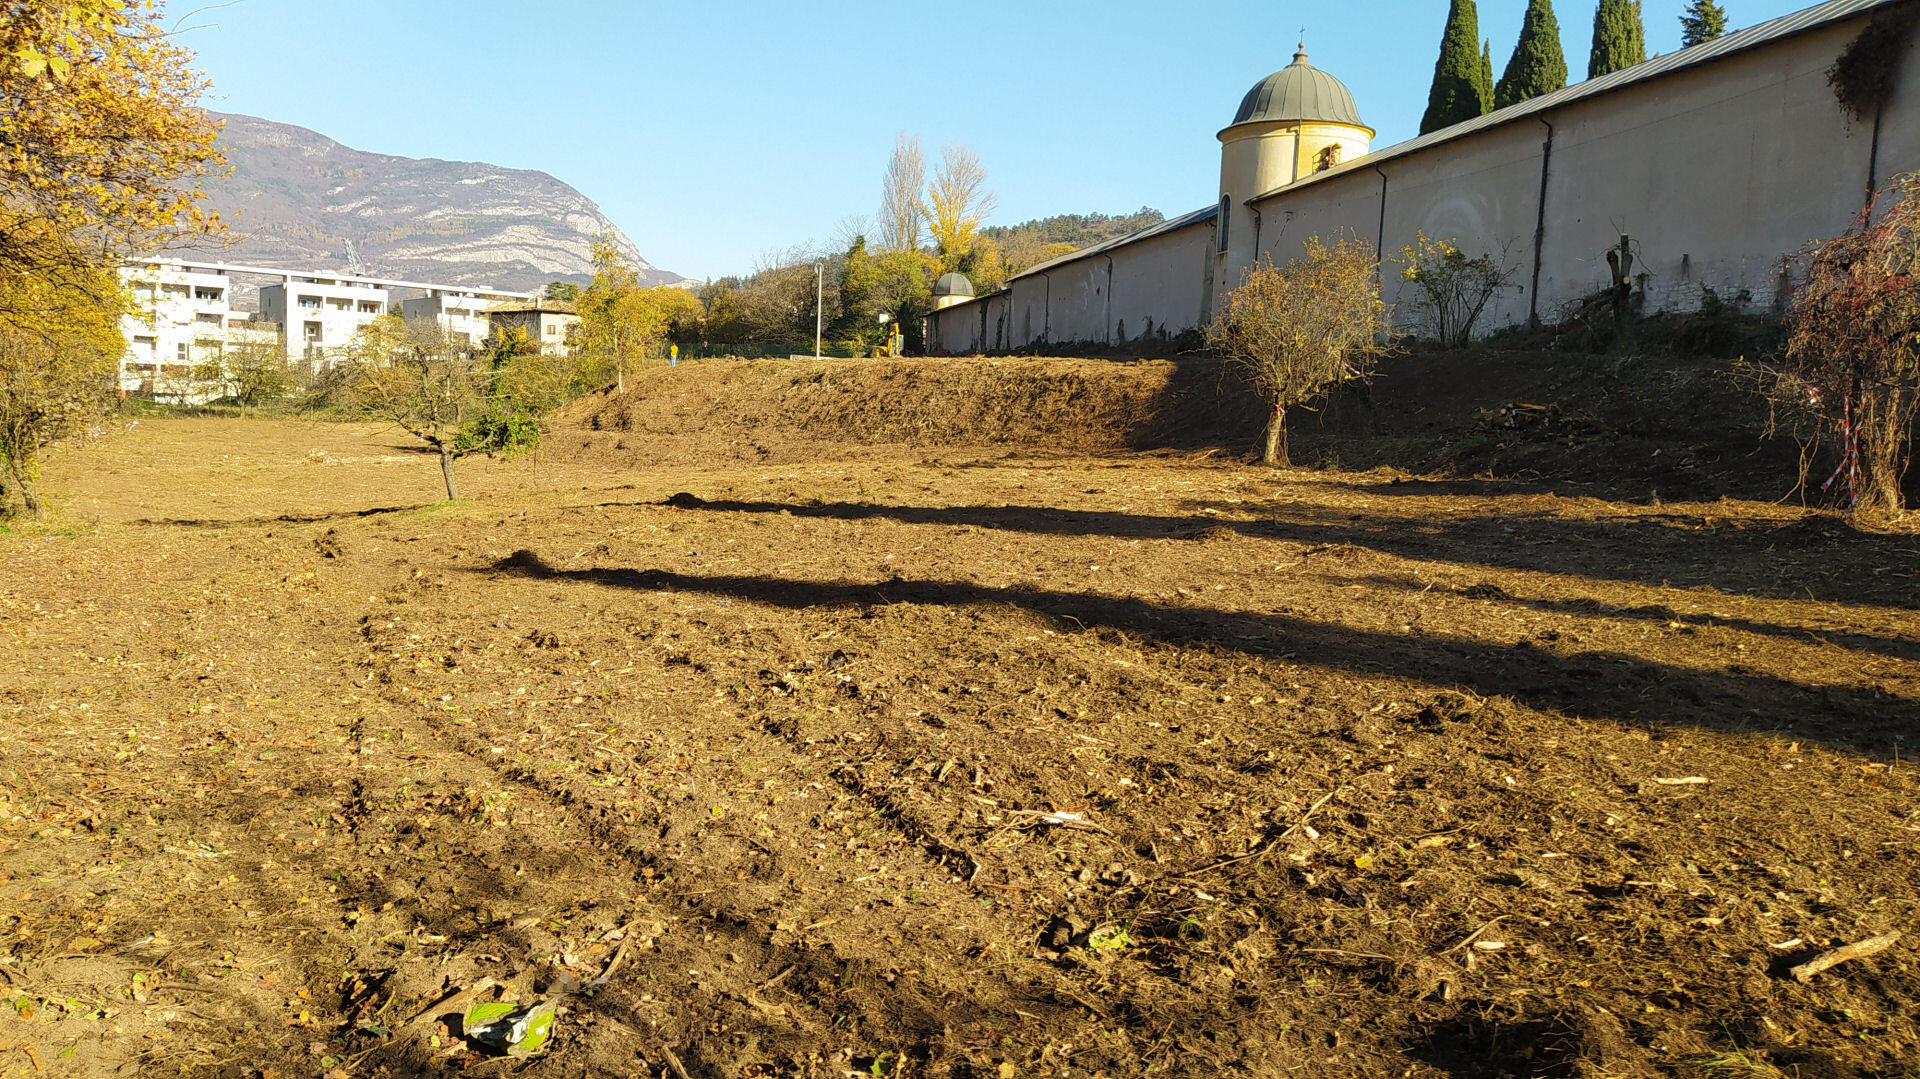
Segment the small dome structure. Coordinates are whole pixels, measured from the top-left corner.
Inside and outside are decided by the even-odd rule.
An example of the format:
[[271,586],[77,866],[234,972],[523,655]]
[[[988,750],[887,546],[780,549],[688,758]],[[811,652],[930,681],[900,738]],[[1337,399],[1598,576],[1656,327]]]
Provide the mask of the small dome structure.
[[936,297],[950,296],[966,298],[972,298],[975,294],[972,284],[964,275],[957,272],[949,272],[938,279],[933,286],[932,295]]
[[1364,127],[1351,92],[1339,79],[1313,66],[1302,43],[1291,64],[1255,84],[1243,98],[1231,126],[1249,123],[1285,122],[1324,122]]
[[933,285],[932,294],[935,310],[940,309],[972,299],[975,295],[974,289],[968,278],[959,272],[949,272],[938,279]]
[[1309,177],[1366,156],[1375,132],[1362,122],[1351,91],[1339,79],[1312,66],[1302,42],[1290,65],[1262,79],[1245,94],[1232,123],[1217,134],[1222,146],[1220,193],[1215,229],[1216,256],[1220,261],[1215,280],[1233,281],[1259,257],[1257,220],[1250,201]]

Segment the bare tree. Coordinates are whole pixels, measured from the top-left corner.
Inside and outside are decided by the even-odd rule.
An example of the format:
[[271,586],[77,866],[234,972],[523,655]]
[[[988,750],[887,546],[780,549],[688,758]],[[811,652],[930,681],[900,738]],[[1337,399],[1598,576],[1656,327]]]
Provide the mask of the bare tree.
[[1246,271],[1241,286],[1223,295],[1209,332],[1210,342],[1243,370],[1271,405],[1262,458],[1267,465],[1288,464],[1285,424],[1286,408],[1308,402],[1340,381],[1369,377],[1389,327],[1387,306],[1381,301],[1377,258],[1371,243],[1343,238],[1329,248],[1316,237],[1306,240],[1304,256],[1283,265],[1261,262]]
[[835,225],[829,247],[831,252],[844,252],[853,247],[856,240],[866,238],[872,235],[873,221],[864,215],[856,214],[848,214],[839,219]]
[[1905,511],[1902,481],[1910,461],[1920,403],[1920,173],[1895,177],[1889,193],[1898,201],[1876,217],[1870,207],[1845,234],[1818,244],[1804,257],[1786,324],[1789,339],[1781,363],[1753,365],[1780,412],[1800,419],[1815,438],[1835,445],[1840,460],[1821,488],[1846,490],[1853,514],[1870,519],[1898,517]]
[[975,246],[979,224],[997,207],[997,198],[986,189],[987,175],[976,152],[964,144],[943,144],[941,161],[927,190],[926,214],[937,252],[944,267],[953,268]]
[[922,193],[926,183],[926,161],[918,136],[899,131],[885,175],[881,205],[878,213],[879,241],[885,250],[917,250],[920,246],[923,228]]
[[458,442],[462,428],[485,411],[493,376],[486,358],[471,344],[453,339],[433,323],[406,324],[396,316],[384,316],[363,328],[354,345],[354,397],[367,415],[396,425],[437,450],[448,500],[459,498],[453,466],[461,451]]

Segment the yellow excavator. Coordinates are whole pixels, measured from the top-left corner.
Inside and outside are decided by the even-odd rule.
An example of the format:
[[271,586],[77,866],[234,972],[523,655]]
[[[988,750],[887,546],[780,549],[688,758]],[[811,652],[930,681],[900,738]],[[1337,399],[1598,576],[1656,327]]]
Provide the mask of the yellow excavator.
[[897,358],[902,355],[904,348],[904,336],[899,323],[888,314],[879,315],[881,323],[888,325],[888,333],[885,343],[874,347],[870,358]]

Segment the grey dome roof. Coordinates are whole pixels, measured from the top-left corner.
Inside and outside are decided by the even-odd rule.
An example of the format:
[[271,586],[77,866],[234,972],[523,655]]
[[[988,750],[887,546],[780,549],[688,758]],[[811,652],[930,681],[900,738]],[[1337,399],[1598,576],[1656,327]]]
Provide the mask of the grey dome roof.
[[956,296],[971,297],[975,295],[973,287],[965,276],[957,272],[949,272],[938,279],[932,289],[932,295],[937,297],[946,296]]
[[1268,76],[1249,90],[1236,113],[1233,124],[1284,121],[1324,121],[1364,127],[1350,91],[1339,79],[1312,66],[1302,45],[1289,66]]

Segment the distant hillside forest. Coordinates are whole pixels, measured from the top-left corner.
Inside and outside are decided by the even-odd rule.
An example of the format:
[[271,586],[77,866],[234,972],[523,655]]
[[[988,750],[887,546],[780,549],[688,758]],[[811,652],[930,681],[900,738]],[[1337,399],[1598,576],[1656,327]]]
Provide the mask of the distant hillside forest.
[[1018,273],[1040,262],[1163,223],[1166,215],[1148,206],[1128,215],[1088,214],[1062,214],[1008,226],[984,226],[978,232],[998,248],[1012,273]]

